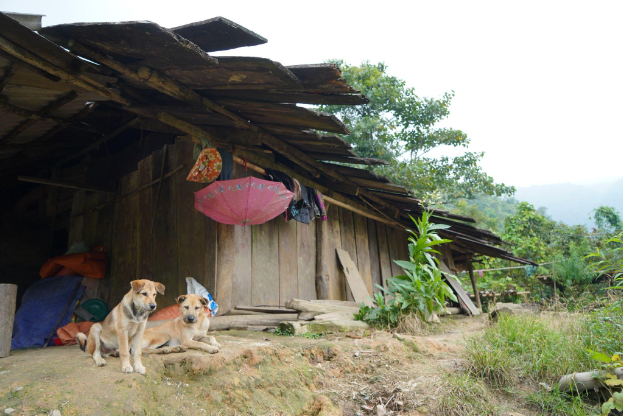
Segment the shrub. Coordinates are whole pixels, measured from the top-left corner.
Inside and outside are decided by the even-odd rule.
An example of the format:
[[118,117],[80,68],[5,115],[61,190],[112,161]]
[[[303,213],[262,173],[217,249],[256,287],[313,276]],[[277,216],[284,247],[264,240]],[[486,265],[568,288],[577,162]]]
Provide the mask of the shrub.
[[414,314],[426,321],[431,314],[443,308],[447,298],[458,301],[448,285],[438,267],[438,260],[432,254],[440,254],[433,247],[452,241],[440,238],[435,231],[441,229],[449,228],[447,225],[434,224],[429,221],[432,213],[424,212],[421,219],[417,220],[412,218],[416,226],[416,231],[410,231],[408,248],[410,260],[406,261],[395,260],[396,263],[404,269],[405,275],[400,275],[387,279],[387,288],[376,285],[382,292],[375,293],[373,299],[374,307],[368,307],[363,304],[356,318],[375,326],[396,327],[402,316]]

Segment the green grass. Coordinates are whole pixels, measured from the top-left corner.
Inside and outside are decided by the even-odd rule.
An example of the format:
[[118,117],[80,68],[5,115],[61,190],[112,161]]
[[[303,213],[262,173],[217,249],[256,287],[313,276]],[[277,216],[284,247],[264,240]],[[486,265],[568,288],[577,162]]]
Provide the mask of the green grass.
[[448,374],[444,382],[445,385],[444,392],[441,396],[436,409],[438,413],[451,416],[478,415],[491,415],[502,414],[502,410],[493,402],[491,396],[481,381],[475,379],[468,374],[456,374]]
[[499,386],[508,385],[516,380],[518,376],[531,378],[536,381],[555,382],[563,375],[574,372],[588,371],[596,367],[596,363],[591,360],[586,350],[587,336],[579,319],[568,319],[562,314],[559,321],[554,322],[532,315],[510,316],[501,316],[498,323],[487,329],[482,337],[470,339],[467,343],[467,353],[472,366],[472,374],[488,380]]
[[588,395],[570,395],[556,390],[556,384],[561,376],[571,373],[589,371],[600,367],[600,363],[591,359],[587,349],[594,349],[610,355],[622,349],[621,303],[618,307],[604,308],[587,315],[559,313],[539,316],[533,315],[501,316],[497,323],[486,329],[482,335],[467,340],[467,357],[470,364],[470,374],[478,379],[483,379],[494,388],[509,391],[514,390],[514,386],[523,386],[522,392],[518,393],[521,399],[544,414],[589,415],[600,414],[599,406],[595,400],[588,400]]

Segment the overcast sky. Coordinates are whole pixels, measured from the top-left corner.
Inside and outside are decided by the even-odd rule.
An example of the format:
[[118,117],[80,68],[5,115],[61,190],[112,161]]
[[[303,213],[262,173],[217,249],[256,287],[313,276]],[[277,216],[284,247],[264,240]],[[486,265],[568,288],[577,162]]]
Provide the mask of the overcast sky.
[[386,62],[391,74],[403,79],[421,95],[435,97],[453,89],[456,94],[449,119],[443,124],[465,131],[472,140],[470,151],[486,151],[482,166],[498,182],[518,186],[567,182],[588,183],[622,177],[624,94],[624,24],[624,1],[536,1],[497,1],[487,2],[465,1],[356,2],[326,1],[200,1],[150,2],[133,0],[81,1],[14,1],[0,0],[0,10],[44,14],[43,26],[74,22],[150,20],[168,28],[217,16],[226,17],[267,38],[269,44],[226,52],[219,55],[246,55],[267,57],[287,65],[318,63],[337,57],[355,65],[365,60]]

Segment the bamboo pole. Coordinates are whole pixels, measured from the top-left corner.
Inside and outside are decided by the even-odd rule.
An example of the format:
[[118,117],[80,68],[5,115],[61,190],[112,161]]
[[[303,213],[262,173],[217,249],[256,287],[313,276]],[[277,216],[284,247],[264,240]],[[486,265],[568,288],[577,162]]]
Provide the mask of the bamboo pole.
[[93,192],[107,193],[112,194],[116,194],[117,192],[113,190],[91,186],[85,184],[81,184],[76,182],[65,181],[43,178],[19,175],[17,180],[21,181],[41,184],[67,188],[83,190]]

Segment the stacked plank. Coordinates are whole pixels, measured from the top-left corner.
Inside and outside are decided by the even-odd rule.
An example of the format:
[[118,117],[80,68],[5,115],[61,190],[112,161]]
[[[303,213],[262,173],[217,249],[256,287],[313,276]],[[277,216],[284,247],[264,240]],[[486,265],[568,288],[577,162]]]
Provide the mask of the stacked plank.
[[293,299],[286,302],[286,307],[299,312],[297,322],[282,322],[279,326],[283,331],[298,335],[309,333],[343,332],[363,330],[369,329],[369,325],[364,322],[355,320],[354,315],[360,311],[358,302],[322,300],[307,300]]
[[299,335],[311,332],[312,333],[343,332],[369,329],[368,325],[361,321],[356,321],[353,315],[359,312],[359,304],[355,302],[322,300],[309,300],[293,299],[286,302],[286,307],[256,306],[249,306],[239,305],[222,316],[211,318],[210,330],[221,330],[236,329],[261,331],[279,327],[285,332]]

